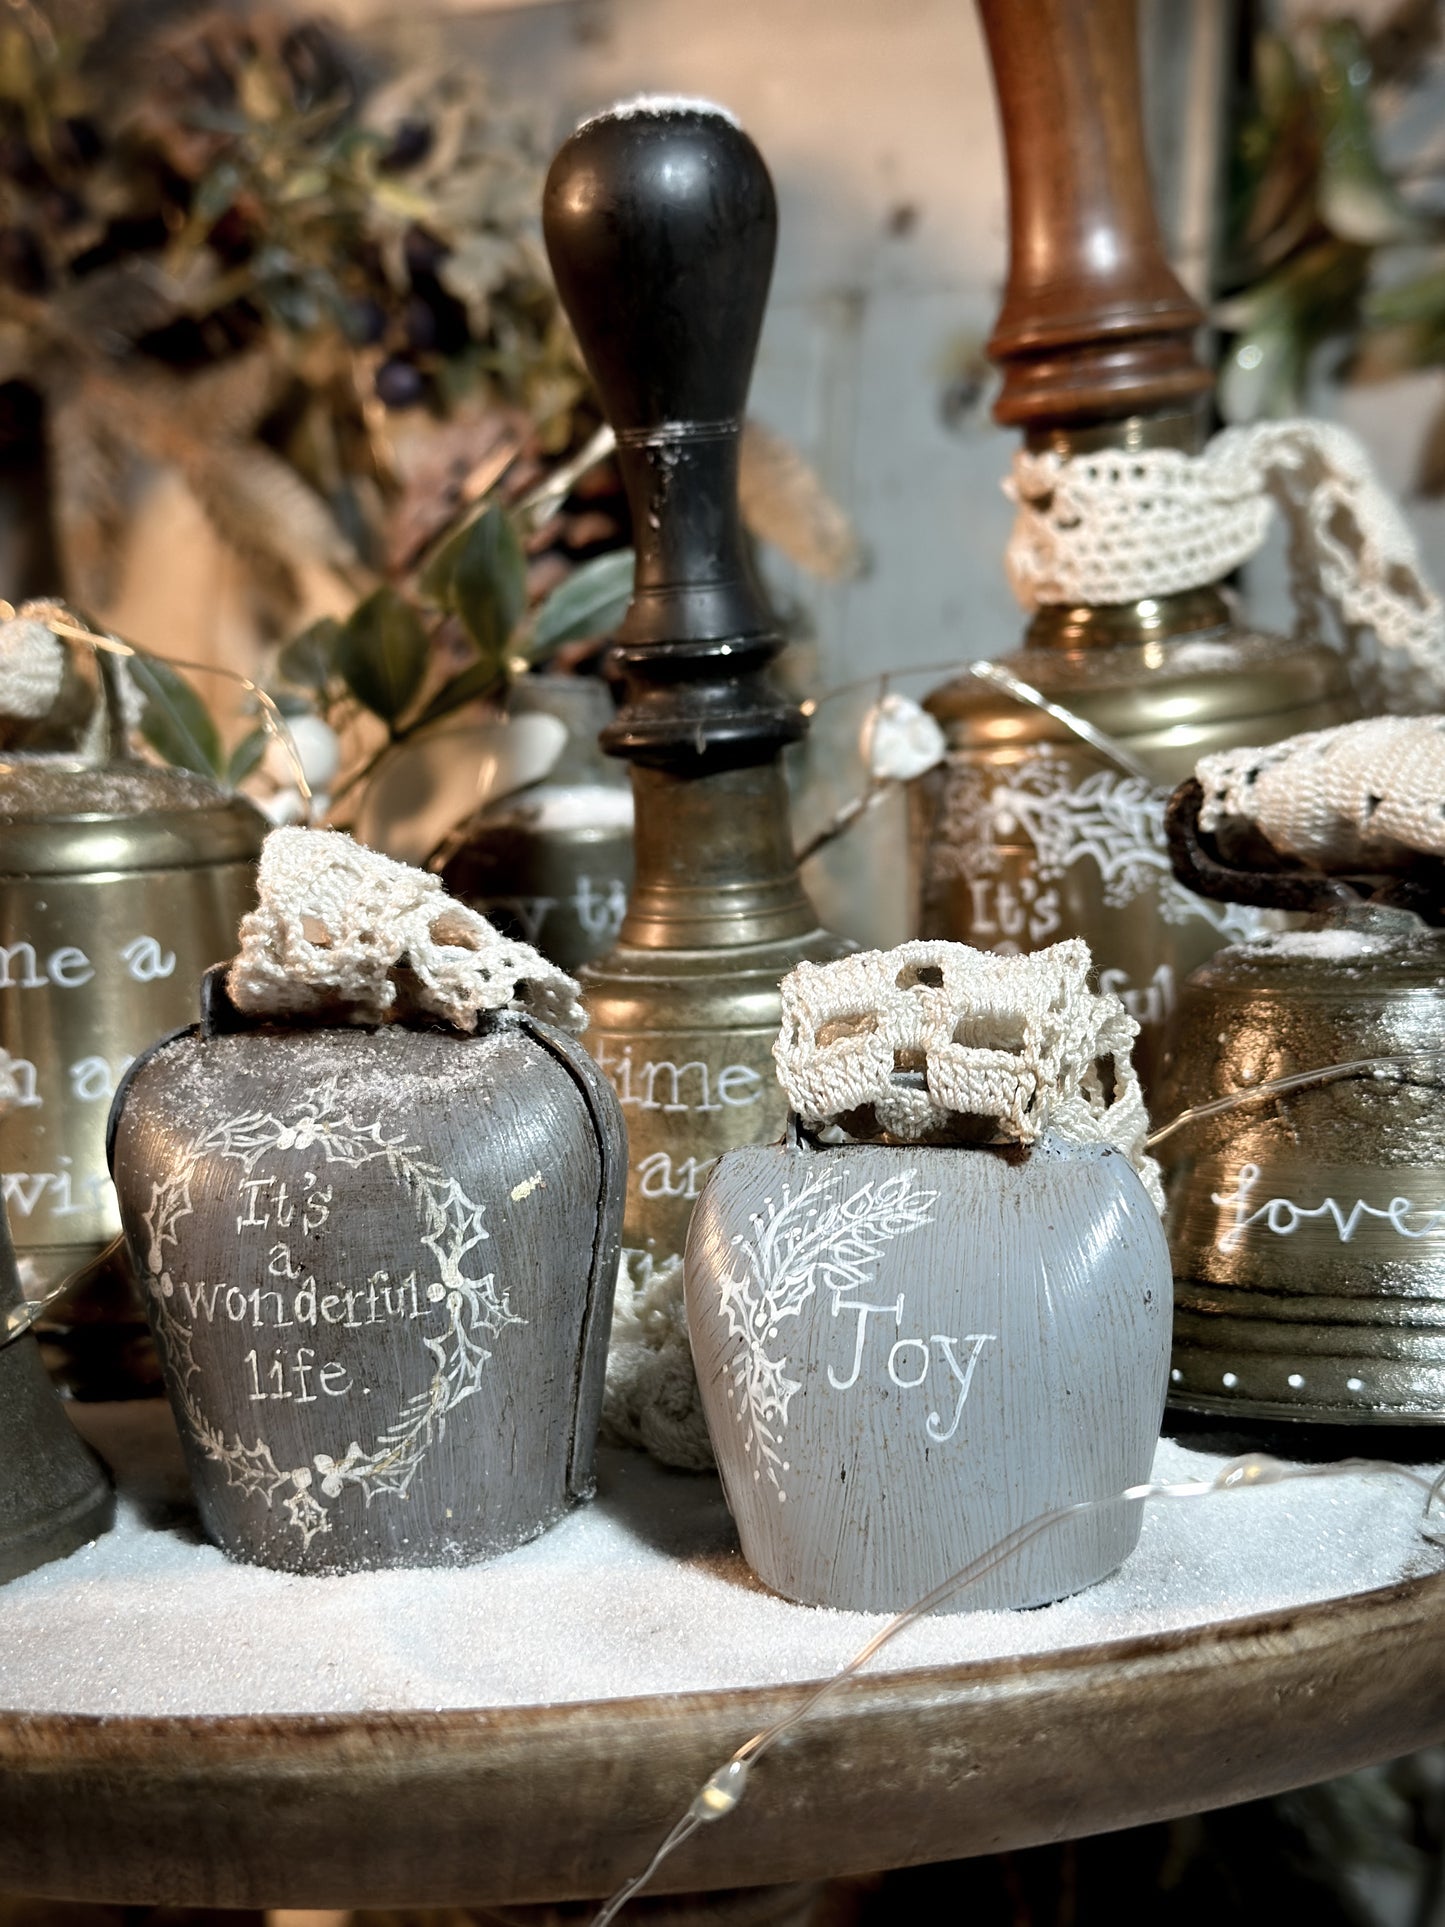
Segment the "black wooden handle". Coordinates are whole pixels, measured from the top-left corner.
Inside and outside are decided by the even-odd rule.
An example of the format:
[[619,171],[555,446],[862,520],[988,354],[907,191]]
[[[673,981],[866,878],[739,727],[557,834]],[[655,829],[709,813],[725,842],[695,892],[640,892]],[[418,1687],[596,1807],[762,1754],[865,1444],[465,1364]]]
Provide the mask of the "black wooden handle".
[[544,192],[544,230],[557,286],[618,442],[618,459],[630,503],[637,559],[632,601],[611,657],[626,692],[625,707],[601,737],[608,750],[669,768],[714,759],[756,760],[803,733],[801,714],[772,686],[767,670],[780,645],[770,611],[754,575],[738,501],[739,437],[772,269],[777,223],[773,184],[757,147],[727,114],[703,104],[661,101],[619,108],[585,123],[560,147]]

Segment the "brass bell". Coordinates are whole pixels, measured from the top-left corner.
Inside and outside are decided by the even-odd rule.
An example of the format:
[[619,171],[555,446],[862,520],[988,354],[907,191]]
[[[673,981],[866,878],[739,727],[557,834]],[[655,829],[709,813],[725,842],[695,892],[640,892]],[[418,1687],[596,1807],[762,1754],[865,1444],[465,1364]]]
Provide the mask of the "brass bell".
[[[267,825],[256,808],[196,775],[131,759],[125,751],[120,695],[103,656],[101,685],[111,719],[104,759],[17,751],[0,754],[0,1048],[11,1053],[19,1097],[0,1121],[0,1177],[26,1292],[38,1298],[113,1242],[121,1226],[105,1160],[105,1129],[111,1097],[128,1062],[145,1047],[191,1019],[203,971],[234,950],[239,919],[254,902],[254,866]],[[72,1292],[62,1313],[43,1328],[52,1365],[77,1396],[108,1397],[159,1388],[141,1313],[126,1281],[111,1272],[103,1290]]]
[[[1402,874],[1324,875],[1292,866],[1260,844],[1229,849],[1200,829],[1201,785],[1191,778],[1174,793],[1168,816],[1171,851],[1180,882],[1217,900],[1314,913],[1306,926],[1222,949],[1182,986],[1176,1043],[1156,1109],[1158,1154],[1165,1174],[1176,1308],[1170,1403],[1194,1412],[1332,1423],[1445,1424],[1445,1054],[1445,872],[1423,857]],[[1264,1084],[1335,1065],[1355,1067],[1209,1113],[1207,1107]],[[1383,1057],[1406,1061],[1373,1068],[1363,1061]]]
[[456,829],[426,864],[440,874],[447,891],[483,914],[504,934],[531,945],[568,972],[611,949],[621,928],[633,866],[631,789],[623,769],[599,749],[598,734],[612,718],[614,706],[605,679],[584,675],[537,674],[520,678],[508,698],[510,715],[550,717],[567,731],[560,754],[545,777],[490,802]]
[[777,214],[771,180],[759,151],[730,117],[692,102],[658,99],[587,120],[558,150],[544,192],[544,232],[558,288],[616,439],[637,544],[633,598],[610,655],[625,701],[601,737],[605,751],[629,759],[636,807],[636,875],[617,944],[580,971],[591,1021],[587,1044],[615,1085],[627,1120],[631,1163],[623,1246],[662,1262],[680,1253],[703,1177],[721,1151],[777,1137],[786,1118],[771,1059],[782,976],[800,959],[826,960],[848,947],[822,929],[797,874],[781,750],[806,729],[800,708],[771,683],[770,666],[783,645],[752,570],[738,504],[738,437],[772,269]]
[[114,1512],[113,1491],[105,1471],[74,1430],[47,1375],[20,1288],[4,1212],[0,1210],[0,1584],[73,1551],[109,1528]]
[[[1001,951],[1032,950],[1074,934],[1088,940],[1104,988],[1115,990],[1142,1026],[1136,1058],[1147,1091],[1169,1032],[1177,981],[1244,926],[1226,911],[1186,895],[1171,876],[1162,829],[1162,795],[1205,753],[1344,723],[1358,713],[1344,660],[1328,646],[1257,633],[1237,623],[1218,587],[1203,585],[1120,604],[1045,603],[1032,619],[1022,648],[998,666],[1125,747],[1130,767],[1122,768],[1050,716],[964,674],[926,700],[949,742],[946,764],[914,788],[922,934]],[[1000,106],[1008,172],[1011,238],[1008,289],[988,350],[1004,374],[994,419],[1024,431],[1027,450],[1126,466],[1144,450],[1201,448],[1211,376],[1191,347],[1204,316],[1168,267],[1151,201],[1143,138],[1134,0],[1038,0],[1033,6],[978,0]]]

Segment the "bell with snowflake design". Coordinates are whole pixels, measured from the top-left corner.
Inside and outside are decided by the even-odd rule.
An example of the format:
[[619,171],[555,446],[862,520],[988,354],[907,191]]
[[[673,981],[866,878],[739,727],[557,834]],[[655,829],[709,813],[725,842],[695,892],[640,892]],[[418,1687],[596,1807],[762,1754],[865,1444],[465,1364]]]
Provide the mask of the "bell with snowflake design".
[[[1110,1499],[1149,1475],[1164,1402],[1170,1333],[1170,1276],[1157,1171],[1142,1151],[1146,1120],[1128,1050],[1138,1027],[1116,998],[1087,988],[1088,948],[1075,939],[1027,957],[997,958],[955,944],[924,942],[795,969],[782,985],[784,1019],[775,1054],[794,1119],[782,1144],[729,1151],[713,1170],[693,1217],[686,1255],[687,1318],[709,1430],[746,1559],[764,1583],[798,1602],[863,1611],[901,1611],[1053,1508]],[[1119,1566],[1138,1539],[1140,1507],[1107,1503],[1049,1526],[945,1603],[945,1609],[1020,1607],[1051,1601],[1100,1580]]]
[[457,1564],[493,1555],[536,1535],[590,1493],[625,1179],[624,1131],[612,1089],[569,1034],[581,1019],[570,978],[445,895],[439,881],[326,832],[277,830],[264,847],[259,910],[246,920],[235,964],[207,979],[201,1024],[156,1046],[132,1067],[111,1111],[110,1156],[132,1258],[144,1288],[205,1528],[231,1557],[303,1573]]

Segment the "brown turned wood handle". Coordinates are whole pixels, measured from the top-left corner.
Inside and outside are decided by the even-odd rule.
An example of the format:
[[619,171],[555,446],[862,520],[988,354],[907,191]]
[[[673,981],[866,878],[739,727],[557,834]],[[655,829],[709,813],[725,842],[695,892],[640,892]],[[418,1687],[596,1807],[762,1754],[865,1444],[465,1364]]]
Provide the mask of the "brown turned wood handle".
[[1208,391],[1213,378],[1194,353],[1193,336],[1204,317],[1168,265],[1154,211],[1143,136],[1135,0],[977,0],[1000,107],[1010,203],[1010,263],[1005,299],[988,349],[1005,376],[994,417],[1001,423],[1037,429],[1165,411]]

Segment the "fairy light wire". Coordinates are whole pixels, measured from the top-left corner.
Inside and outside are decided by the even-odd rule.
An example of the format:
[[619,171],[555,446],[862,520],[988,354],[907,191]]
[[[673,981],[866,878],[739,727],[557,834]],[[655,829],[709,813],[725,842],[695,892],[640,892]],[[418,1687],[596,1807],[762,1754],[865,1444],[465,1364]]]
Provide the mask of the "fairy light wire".
[[736,1810],[746,1791],[752,1767],[787,1734],[858,1673],[888,1644],[973,1582],[987,1576],[1061,1521],[1123,1504],[1201,1499],[1219,1494],[1323,1478],[1378,1476],[1403,1480],[1425,1493],[1421,1532],[1428,1543],[1445,1548],[1445,1516],[1438,1531],[1430,1526],[1431,1511],[1445,1498],[1445,1471],[1431,1481],[1417,1470],[1388,1461],[1358,1458],[1317,1465],[1288,1465],[1262,1454],[1248,1454],[1227,1462],[1212,1478],[1188,1481],[1150,1481],[1131,1486],[1108,1498],[1079,1501],[1051,1509],[1018,1527],[891,1619],[829,1677],[807,1688],[794,1708],[749,1738],[707,1778],[655,1850],[645,1867],[616,1891],[593,1917],[589,1927],[610,1927],[623,1909],[649,1885],[666,1861],[702,1826],[721,1820]]
[[160,662],[173,669],[225,679],[238,684],[258,705],[262,727],[280,748],[291,769],[296,788],[309,811],[314,799],[294,738],[278,705],[265,689],[250,677],[232,668],[161,655],[125,641],[117,635],[88,628],[61,604],[37,600],[17,607],[0,598],[0,620],[35,620],[56,635],[117,657]]
[[1145,1148],[1151,1151],[1189,1124],[1226,1113],[1258,1099],[1276,1096],[1357,1075],[1374,1074],[1387,1069],[1406,1069],[1414,1065],[1445,1060],[1445,1048],[1425,1048],[1406,1052],[1339,1061],[1266,1080],[1236,1090],[1216,1099],[1188,1107],[1145,1137]]

